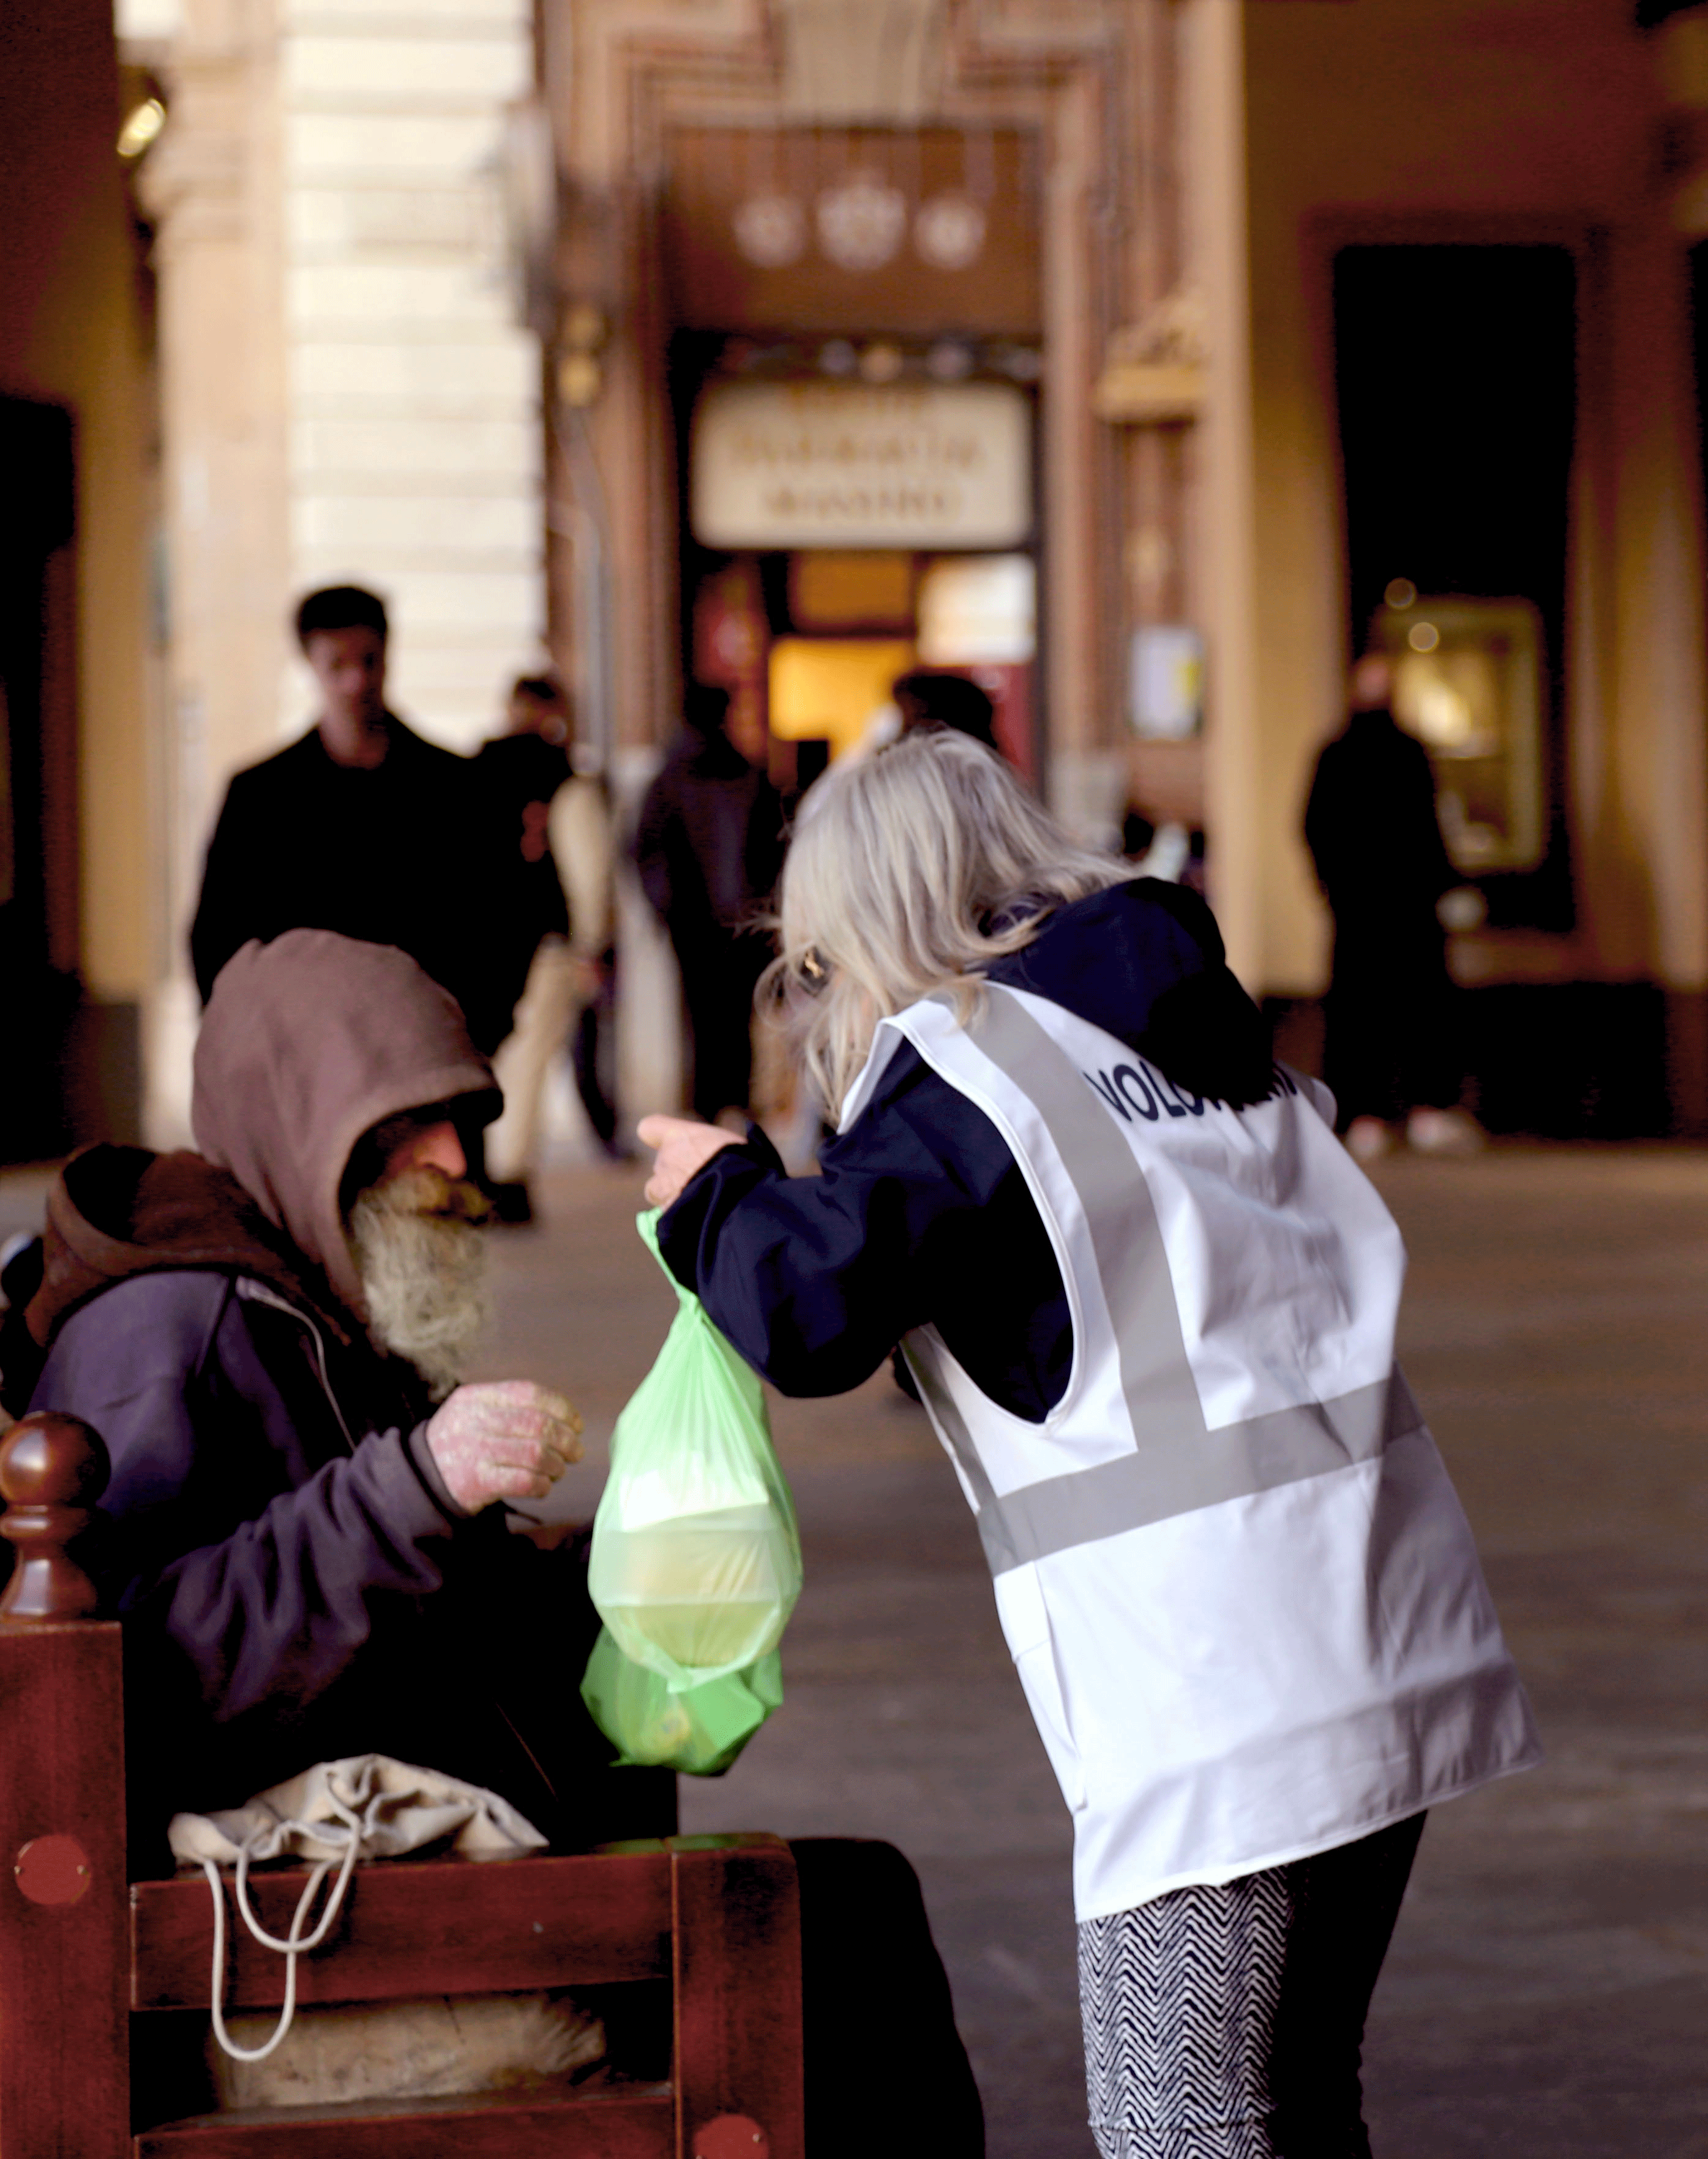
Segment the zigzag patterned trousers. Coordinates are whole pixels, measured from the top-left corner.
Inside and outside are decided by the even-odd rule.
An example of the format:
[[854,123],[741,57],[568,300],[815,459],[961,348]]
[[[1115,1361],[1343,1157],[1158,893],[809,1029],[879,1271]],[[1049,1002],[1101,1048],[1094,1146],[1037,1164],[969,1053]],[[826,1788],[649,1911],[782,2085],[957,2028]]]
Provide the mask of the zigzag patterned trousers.
[[1219,1885],[1191,1886],[1079,1927],[1079,1961],[1091,2127],[1101,2159],[1370,2159],[1362,2115],[1361,2044],[1368,2006],[1400,1907],[1425,1819],[1421,1814],[1348,1846]]

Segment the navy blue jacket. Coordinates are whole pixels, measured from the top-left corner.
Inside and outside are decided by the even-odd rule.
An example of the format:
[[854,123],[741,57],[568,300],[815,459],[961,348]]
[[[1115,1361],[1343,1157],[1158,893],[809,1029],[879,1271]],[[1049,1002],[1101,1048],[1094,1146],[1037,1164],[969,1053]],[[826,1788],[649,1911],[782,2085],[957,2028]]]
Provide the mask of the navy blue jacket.
[[[981,1389],[1013,1414],[1038,1422],[1064,1393],[1073,1356],[1069,1307],[1053,1250],[1022,1173],[995,1124],[904,1043],[855,1126],[822,1149],[820,1177],[790,1179],[762,1135],[717,1153],[694,1178],[659,1224],[660,1249],[675,1278],[701,1296],[715,1323],[753,1366],[787,1395],[840,1393],[867,1379],[908,1328],[931,1323]],[[1225,964],[1223,944],[1208,907],[1185,888],[1145,879],[1112,888],[1058,910],[1025,950],[991,967],[988,976],[1057,1002],[1138,1050],[1180,1088],[1240,1106],[1265,1097],[1273,1084],[1267,1027]]]

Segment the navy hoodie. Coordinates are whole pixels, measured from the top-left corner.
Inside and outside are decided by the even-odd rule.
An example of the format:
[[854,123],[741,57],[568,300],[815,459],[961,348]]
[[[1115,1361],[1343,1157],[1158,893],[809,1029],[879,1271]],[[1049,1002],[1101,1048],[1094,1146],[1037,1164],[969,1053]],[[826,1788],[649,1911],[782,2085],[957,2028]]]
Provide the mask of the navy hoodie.
[[[835,1395],[865,1380],[910,1328],[934,1323],[971,1378],[994,1401],[1028,1421],[1040,1421],[1065,1390],[1073,1349],[1068,1302],[1048,1233],[1008,1146],[990,1119],[904,1043],[855,1125],[822,1149],[820,1176],[790,1179],[763,1135],[720,1152],[696,1174],[660,1223],[660,1247],[675,1278],[700,1296],[714,1322],[759,1373],[789,1396]],[[1146,879],[1111,888],[1055,911],[1028,947],[990,968],[988,979],[1050,999],[1139,1051],[1178,1087],[1239,1107],[1264,1098],[1273,1085],[1267,1028],[1229,968],[1211,912],[1188,890]]]

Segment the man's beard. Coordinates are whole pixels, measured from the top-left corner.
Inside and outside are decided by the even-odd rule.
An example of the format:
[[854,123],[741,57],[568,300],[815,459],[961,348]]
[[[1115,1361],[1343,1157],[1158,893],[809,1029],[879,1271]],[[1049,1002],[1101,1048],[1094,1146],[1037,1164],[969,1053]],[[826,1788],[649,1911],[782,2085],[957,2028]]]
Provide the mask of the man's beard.
[[349,1235],[369,1312],[370,1332],[379,1346],[410,1361],[427,1380],[432,1400],[443,1400],[458,1384],[464,1364],[489,1319],[485,1242],[477,1225],[488,1214],[484,1199],[471,1183],[454,1182],[436,1168],[424,1167],[404,1173],[360,1193],[351,1209]]

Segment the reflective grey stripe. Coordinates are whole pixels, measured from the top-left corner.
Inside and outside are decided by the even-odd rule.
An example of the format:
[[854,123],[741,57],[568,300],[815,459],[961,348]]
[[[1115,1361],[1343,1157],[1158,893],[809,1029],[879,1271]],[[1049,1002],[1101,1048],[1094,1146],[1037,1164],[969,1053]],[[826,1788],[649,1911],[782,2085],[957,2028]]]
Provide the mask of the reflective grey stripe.
[[[970,1031],[971,1041],[1028,1097],[1041,1117],[1075,1192],[1090,1235],[1115,1338],[1121,1386],[1141,1447],[1147,1444],[1154,1432],[1204,1432],[1202,1410],[1185,1345],[1166,1250],[1146,1179],[1121,1132],[1072,1060],[1017,1000],[995,988],[987,994]],[[1119,1194],[1119,1217],[1110,1204]]]
[[908,1338],[908,1357],[936,1426],[974,1491],[981,1540],[993,1574],[1089,1542],[1374,1458],[1391,1442],[1421,1427],[1422,1420],[1400,1371],[1328,1403],[1291,1407],[1213,1431],[1206,1426],[1182,1332],[1166,1253],[1145,1178],[1122,1136],[1096,1108],[1074,1062],[1017,1000],[997,991],[988,996],[970,1032],[978,1048],[1030,1099],[1046,1126],[1085,1217],[1114,1328],[1122,1385],[1137,1446],[1134,1453],[1027,1485],[1001,1497],[994,1493],[973,1437],[937,1366],[943,1350],[925,1331]]
[[982,1500],[977,1514],[981,1535],[993,1574],[1084,1544],[1375,1458],[1391,1442],[1420,1428],[1422,1421],[1397,1368],[1390,1380],[1366,1386],[1328,1404],[1290,1408],[1139,1452]]
[[958,1408],[941,1379],[937,1363],[938,1349],[927,1330],[919,1328],[904,1338],[903,1348],[936,1431],[955,1461],[973,1494],[976,1525],[993,1577],[1022,1563],[1022,1556],[1012,1547],[1003,1503],[996,1495],[983,1463]]

